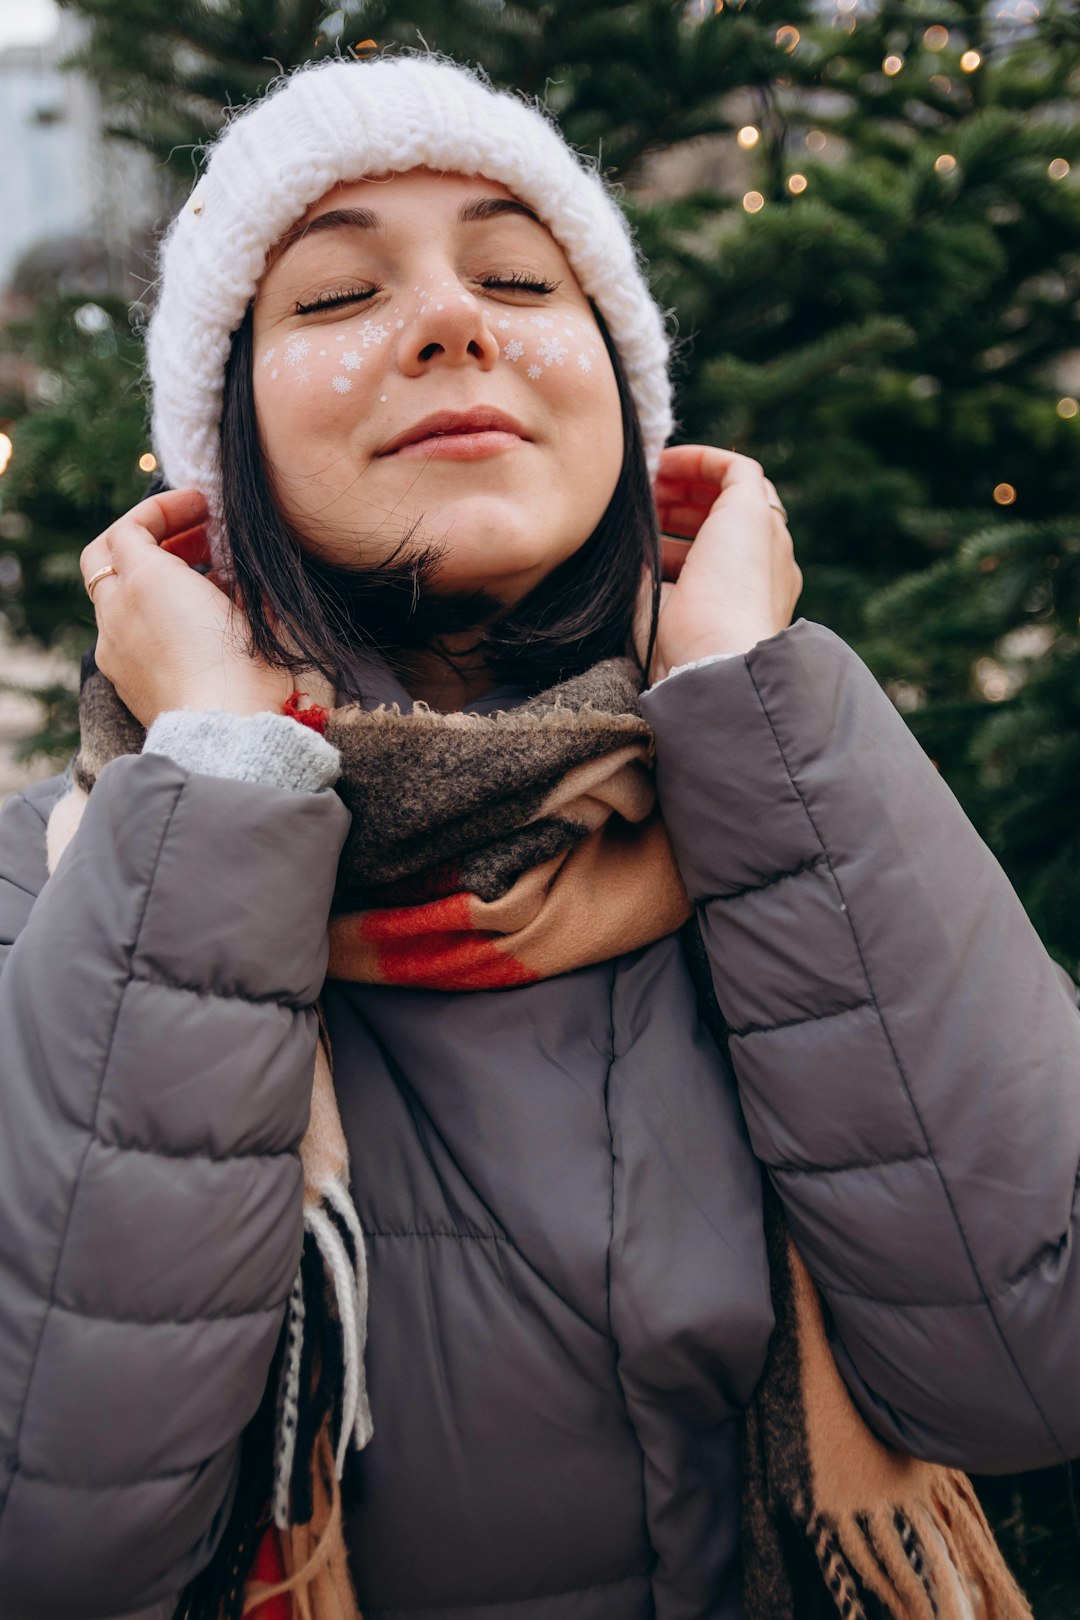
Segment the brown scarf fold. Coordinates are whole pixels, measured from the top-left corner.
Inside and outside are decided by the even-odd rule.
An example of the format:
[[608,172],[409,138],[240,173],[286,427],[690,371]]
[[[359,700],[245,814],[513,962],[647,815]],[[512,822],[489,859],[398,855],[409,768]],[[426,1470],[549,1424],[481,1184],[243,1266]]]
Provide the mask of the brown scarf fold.
[[[348,706],[330,711],[324,733],[342,755],[337,791],[352,813],[330,917],[330,978],[465,991],[525,984],[639,948],[682,928],[698,993],[716,1009],[690,907],[659,812],[652,772],[652,737],[639,708],[640,673],[629,660],[609,660],[508,712],[484,716]],[[873,1436],[858,1414],[829,1351],[818,1293],[788,1236],[776,1195],[768,1194],[766,1223],[777,1329],[745,1423],[744,1582],[749,1620],[800,1620],[836,1610],[845,1620],[1024,1620],[1031,1612],[1007,1570],[966,1476],[892,1451]],[[300,1150],[305,1174],[303,1255],[263,1404],[244,1437],[241,1488],[216,1558],[185,1592],[176,1620],[359,1620],[342,1527],[340,1483],[348,1452],[373,1436],[362,1371],[367,1302],[363,1235],[350,1197],[348,1156],[333,1088],[332,1057],[323,1024],[316,1055],[310,1123]],[[112,758],[141,750],[146,734],[99,671],[85,676],[80,697],[81,738],[70,789],[51,813],[47,838],[50,872],[73,835],[97,776]]]

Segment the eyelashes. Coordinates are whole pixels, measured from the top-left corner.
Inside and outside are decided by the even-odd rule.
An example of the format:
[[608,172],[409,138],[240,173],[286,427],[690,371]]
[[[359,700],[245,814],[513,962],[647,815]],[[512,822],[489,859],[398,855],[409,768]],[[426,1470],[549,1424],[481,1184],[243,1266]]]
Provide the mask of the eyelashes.
[[297,300],[294,311],[299,315],[332,309],[349,304],[359,302],[371,297],[376,289],[367,289],[351,287],[337,290],[319,299],[304,303]]
[[[304,315],[315,312],[322,312],[369,300],[379,291],[378,287],[364,288],[353,286],[344,286],[318,299],[307,302],[297,301],[294,307],[296,315]],[[494,289],[507,288],[531,292],[545,296],[554,293],[562,283],[531,277],[523,272],[515,272],[511,277],[491,277],[481,278],[481,286]]]

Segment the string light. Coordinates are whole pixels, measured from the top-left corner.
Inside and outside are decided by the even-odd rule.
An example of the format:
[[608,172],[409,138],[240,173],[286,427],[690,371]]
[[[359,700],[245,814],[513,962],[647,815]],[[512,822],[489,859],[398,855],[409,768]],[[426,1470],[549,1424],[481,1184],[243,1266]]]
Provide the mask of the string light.
[[923,35],[923,44],[927,49],[937,52],[942,50],[948,45],[950,36],[947,28],[941,25],[932,25],[926,29]]
[[738,146],[746,151],[756,146],[760,138],[760,131],[758,127],[753,125],[745,125],[738,130],[736,138]]
[[982,56],[977,50],[969,49],[962,54],[959,64],[963,72],[970,73],[975,71],[982,65]]
[[902,70],[904,63],[903,57],[897,54],[890,54],[885,57],[882,64],[882,70],[888,76],[895,76]]
[[775,38],[776,45],[784,50],[787,54],[791,54],[799,44],[801,37],[799,29],[792,25],[784,25],[778,29]]
[[0,432],[0,477],[5,473],[12,457],[14,445],[11,438],[6,432]]
[[825,133],[819,130],[810,130],[805,137],[805,145],[808,150],[814,152],[820,152],[827,146],[827,137]]
[[745,210],[749,213],[756,213],[763,208],[765,200],[763,195],[759,191],[752,190],[743,195],[742,204]]
[[1055,158],[1049,163],[1047,171],[1050,177],[1055,180],[1065,178],[1070,172],[1070,164],[1065,158]]
[[957,160],[952,154],[946,153],[942,153],[936,159],[934,165],[935,170],[940,174],[950,174],[957,168]]
[[799,195],[807,189],[808,183],[807,177],[804,174],[795,172],[788,176],[787,183],[787,187],[790,192],[795,195]]
[[1057,401],[1056,411],[1059,417],[1065,419],[1075,418],[1080,412],[1080,401],[1070,396],[1065,396]]
[[993,494],[993,499],[996,504],[1006,506],[1014,504],[1017,498],[1017,492],[1014,486],[1006,482],[1001,482],[994,487]]
[[145,473],[153,473],[157,468],[158,464],[156,456],[151,452],[144,452],[138,459],[138,466],[140,470]]
[[1015,683],[1011,683],[1005,671],[995,660],[988,658],[977,659],[974,668],[977,685],[982,695],[991,702],[1001,702],[1010,695],[1010,687],[1015,688]]

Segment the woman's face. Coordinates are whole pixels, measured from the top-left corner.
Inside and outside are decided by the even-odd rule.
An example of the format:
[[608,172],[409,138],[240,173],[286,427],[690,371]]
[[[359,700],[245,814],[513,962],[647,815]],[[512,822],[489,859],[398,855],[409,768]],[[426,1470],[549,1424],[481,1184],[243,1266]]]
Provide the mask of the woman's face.
[[[283,515],[319,555],[333,562],[370,566],[387,557],[418,518],[423,539],[445,548],[437,584],[453,591],[483,589],[508,606],[522,597],[587,540],[610,502],[624,458],[620,403],[611,361],[586,298],[551,232],[499,181],[420,169],[339,185],[314,204],[277,248],[259,286],[254,308],[254,394],[262,444]],[[513,431],[459,432],[392,450],[390,444],[435,412],[465,413],[482,407],[516,423]]]

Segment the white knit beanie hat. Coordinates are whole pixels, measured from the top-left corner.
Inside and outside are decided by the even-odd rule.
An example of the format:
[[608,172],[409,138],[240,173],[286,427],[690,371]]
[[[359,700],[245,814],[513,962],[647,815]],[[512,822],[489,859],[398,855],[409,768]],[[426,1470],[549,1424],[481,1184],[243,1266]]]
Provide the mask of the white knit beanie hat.
[[664,315],[650,294],[632,229],[593,159],[570,148],[546,109],[517,92],[497,91],[484,73],[437,52],[409,52],[361,61],[335,59],[305,66],[279,78],[262,98],[231,119],[213,144],[205,172],[163,239],[158,300],[147,331],[153,443],[164,477],[173,488],[196,486],[210,502],[212,547],[220,559],[221,491],[219,431],[224,375],[233,334],[242,322],[275,242],[308,208],[339,182],[424,166],[439,171],[480,174],[504,184],[541,217],[562,249],[583,290],[598,305],[625,368],[641,424],[649,477],[655,477],[661,450],[674,428]]

